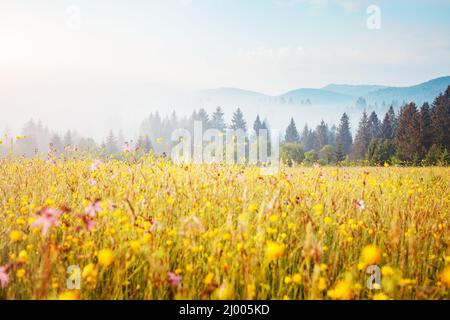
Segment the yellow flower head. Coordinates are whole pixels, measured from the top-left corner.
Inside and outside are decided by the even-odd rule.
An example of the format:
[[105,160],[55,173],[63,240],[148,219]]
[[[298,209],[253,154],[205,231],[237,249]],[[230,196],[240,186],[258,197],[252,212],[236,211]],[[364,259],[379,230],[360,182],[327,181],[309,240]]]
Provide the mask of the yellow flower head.
[[19,278],[19,279],[24,277],[26,273],[26,270],[22,268],[20,269],[18,269],[16,273],[17,278]]
[[208,273],[206,277],[204,278],[203,282],[207,285],[213,284],[212,283],[214,279],[214,274],[212,273]]
[[323,213],[324,209],[324,208],[323,204],[316,204],[313,208],[313,209],[316,214],[317,215],[321,215]]
[[112,250],[110,249],[104,249],[98,252],[98,261],[100,265],[104,267],[108,267],[110,265],[114,262],[114,254]]
[[10,232],[9,236],[12,241],[17,242],[22,240],[22,233],[20,231],[14,230]]
[[225,283],[221,285],[216,291],[217,298],[220,300],[229,300],[233,299],[234,295],[234,288],[230,285],[227,283]]
[[19,261],[23,263],[27,263],[28,261],[28,255],[26,251],[27,250],[22,250],[19,252],[18,259]]
[[285,250],[285,246],[282,244],[271,241],[270,240],[267,244],[266,249],[266,256],[268,260],[274,260],[279,258],[283,255]]
[[80,294],[78,290],[69,290],[62,292],[58,297],[59,300],[79,300],[80,298]]
[[383,266],[381,269],[381,271],[382,275],[388,277],[394,275],[395,271],[392,267],[388,266]]
[[132,242],[131,240],[130,246],[133,251],[138,251],[140,249],[141,243],[139,240],[133,240]]
[[92,282],[97,276],[97,270],[94,264],[92,263],[90,263],[84,267],[82,273],[82,275],[83,279],[87,279],[89,281],[87,282]]
[[443,284],[449,288],[450,288],[450,266],[448,266],[441,272],[440,277],[440,279]]
[[253,213],[257,212],[258,210],[258,205],[255,203],[253,203],[249,205],[248,210]]
[[361,257],[360,262],[366,266],[378,264],[381,260],[381,249],[378,247],[374,245],[368,245],[362,250],[361,255]]
[[381,293],[374,294],[372,298],[374,299],[372,300],[389,300],[389,297],[385,294],[381,292]]
[[296,274],[292,277],[292,281],[297,284],[299,284],[301,282],[302,278],[302,276],[298,273]]
[[327,292],[328,296],[332,299],[337,300],[348,300],[352,299],[353,295],[352,284],[348,281],[343,281],[341,280],[336,283],[335,287]]

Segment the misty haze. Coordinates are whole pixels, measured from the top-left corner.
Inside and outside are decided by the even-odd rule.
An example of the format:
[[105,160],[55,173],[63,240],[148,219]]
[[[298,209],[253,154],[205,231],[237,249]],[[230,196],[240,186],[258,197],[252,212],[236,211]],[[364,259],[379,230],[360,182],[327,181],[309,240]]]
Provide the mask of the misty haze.
[[[32,300],[33,308],[10,304],[14,316],[31,309],[33,316],[72,315],[106,317],[123,307],[128,318],[140,308],[151,317],[160,312],[168,319],[208,318],[283,319],[282,312],[301,315],[308,304],[297,300],[314,300],[311,311],[318,316],[339,306],[317,300],[449,300],[450,289],[450,0],[38,0],[0,0],[0,312],[10,306],[2,300]],[[60,311],[36,300],[144,300],[153,302],[94,306],[92,313],[83,308],[87,302]],[[348,315],[363,316],[374,308],[358,312],[348,303]],[[417,310],[409,306],[401,311],[404,318]],[[436,305],[426,309],[417,304],[417,308],[436,313]],[[383,314],[381,302],[375,311]]]

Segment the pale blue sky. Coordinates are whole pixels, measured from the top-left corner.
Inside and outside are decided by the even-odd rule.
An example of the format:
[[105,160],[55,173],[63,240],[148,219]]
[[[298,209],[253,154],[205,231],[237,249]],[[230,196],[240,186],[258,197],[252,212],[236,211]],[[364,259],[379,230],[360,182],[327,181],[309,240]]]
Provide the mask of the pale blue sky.
[[[299,87],[320,87],[330,83],[357,83],[399,85],[410,85],[450,73],[450,0],[411,1],[395,0],[366,1],[344,0],[149,0],[145,1],[83,0],[43,0],[37,1],[15,0],[2,0],[0,7],[0,84],[11,81],[19,83],[44,78],[49,81],[92,81],[93,85],[103,79],[129,79],[185,88],[189,90],[227,86],[238,87],[273,94],[277,94]],[[369,30],[366,26],[367,15],[366,10],[369,4],[377,4],[381,10],[381,30]],[[80,29],[73,28],[67,8],[74,5],[80,9]]]

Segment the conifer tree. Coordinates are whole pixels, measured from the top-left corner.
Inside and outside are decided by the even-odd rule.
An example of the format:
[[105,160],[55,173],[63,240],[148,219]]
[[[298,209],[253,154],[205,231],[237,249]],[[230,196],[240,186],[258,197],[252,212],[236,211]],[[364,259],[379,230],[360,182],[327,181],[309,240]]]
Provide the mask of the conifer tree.
[[315,146],[316,150],[320,150],[326,145],[329,143],[329,130],[327,124],[326,124],[323,119],[320,124],[317,126],[314,134],[315,136]]
[[293,118],[292,117],[289,125],[286,130],[285,138],[285,142],[290,143],[296,143],[300,142],[300,137],[298,132]]
[[54,134],[53,134],[50,141],[50,145],[55,151],[60,153],[61,152],[63,151],[64,147],[62,140],[58,134],[56,133]]
[[148,153],[153,149],[151,141],[148,135],[145,135],[144,144],[144,149],[146,153]]
[[312,150],[314,147],[314,137],[312,132],[309,128],[307,124],[305,124],[304,128],[301,135],[301,143],[303,144],[305,152]]
[[345,112],[341,117],[339,126],[337,130],[336,143],[341,145],[342,151],[346,155],[350,154],[353,141],[352,136],[350,131],[349,118],[348,116]]
[[336,149],[335,150],[335,154],[336,160],[337,162],[341,162],[341,161],[345,160],[345,152],[344,154],[342,143],[337,143]]
[[111,130],[108,135],[105,142],[105,150],[108,155],[111,155],[116,154],[119,152],[119,148],[117,142],[117,140],[112,130]]
[[224,113],[221,108],[222,107],[217,107],[215,111],[212,116],[211,121],[211,128],[213,128],[219,130],[220,132],[224,132],[226,128],[226,126],[224,118]]
[[377,115],[375,111],[374,111],[370,114],[369,119],[370,134],[371,140],[376,139],[378,139],[380,136],[380,122]]
[[380,135],[382,139],[393,139],[394,137],[396,126],[396,116],[392,105],[390,107],[383,120],[380,130]]
[[405,158],[405,160],[410,161],[417,161],[420,156],[420,152],[419,148],[420,144],[420,137],[419,116],[416,105],[413,103],[409,103],[401,108],[399,116],[398,121],[397,127],[395,135],[395,143],[397,148]]
[[431,111],[428,103],[424,103],[420,109],[418,116],[419,118],[419,124],[420,146],[420,154],[421,158],[425,156],[428,151],[431,147],[433,141],[433,137],[431,115]]
[[359,160],[364,159],[366,153],[371,139],[369,121],[366,111],[364,111],[361,120],[360,120],[357,132],[355,138],[352,155],[354,159],[358,159]]
[[259,135],[259,131],[262,127],[262,124],[259,116],[258,114],[255,120],[253,125],[253,129],[255,132],[258,137]]
[[209,116],[205,109],[201,107],[197,115],[197,120],[202,122],[202,126],[203,130],[208,130],[206,129],[210,128],[210,123]]
[[71,131],[69,129],[64,136],[63,142],[64,146],[72,146],[74,144]]
[[438,96],[433,103],[432,113],[431,117],[432,121],[433,143],[443,148],[450,150],[450,86],[446,89],[445,93]]
[[242,129],[245,132],[247,129],[246,120],[245,122],[243,114],[240,108],[237,108],[235,112],[233,114],[232,120],[230,128],[234,130]]

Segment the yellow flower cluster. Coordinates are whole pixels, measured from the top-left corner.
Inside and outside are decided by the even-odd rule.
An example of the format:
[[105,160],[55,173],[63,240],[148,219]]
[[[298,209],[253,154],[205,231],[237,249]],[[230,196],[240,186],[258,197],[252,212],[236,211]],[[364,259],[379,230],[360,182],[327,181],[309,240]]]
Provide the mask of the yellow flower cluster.
[[[138,159],[130,158],[119,160],[111,159],[63,158],[50,162],[39,159],[3,159],[0,163],[0,252],[0,299],[372,299],[376,300],[401,299],[448,298],[450,287],[450,258],[447,248],[450,240],[450,168],[401,168],[386,165],[377,168],[283,167],[272,175],[265,175],[258,167],[234,165],[176,165],[166,159],[149,156]],[[379,282],[373,291],[367,287],[370,265],[378,270]],[[79,283],[80,289],[68,288],[68,283]]]

